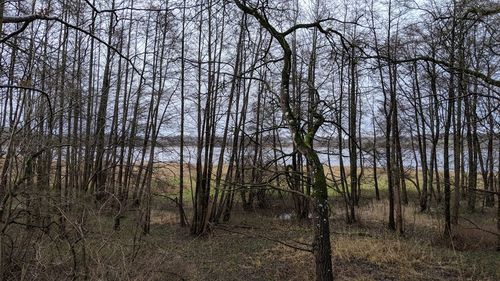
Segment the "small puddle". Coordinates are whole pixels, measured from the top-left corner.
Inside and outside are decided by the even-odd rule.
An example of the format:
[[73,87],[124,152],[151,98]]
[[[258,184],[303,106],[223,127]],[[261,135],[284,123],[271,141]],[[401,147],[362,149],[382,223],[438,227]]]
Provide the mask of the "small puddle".
[[[291,213],[286,212],[278,215],[277,218],[280,220],[291,220],[295,218],[297,218],[296,217],[295,213],[289,212]],[[313,219],[314,217],[315,216],[311,213],[308,214],[308,219]]]
[[278,219],[283,220],[291,220],[293,216],[293,214],[291,213],[283,213],[279,215],[278,214]]

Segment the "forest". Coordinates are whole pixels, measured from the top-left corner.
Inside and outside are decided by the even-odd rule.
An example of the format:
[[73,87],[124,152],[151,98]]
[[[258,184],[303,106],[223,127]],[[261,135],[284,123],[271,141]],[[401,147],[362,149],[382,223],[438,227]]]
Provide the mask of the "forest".
[[500,280],[500,2],[491,0],[29,0],[0,0],[0,280],[479,280]]

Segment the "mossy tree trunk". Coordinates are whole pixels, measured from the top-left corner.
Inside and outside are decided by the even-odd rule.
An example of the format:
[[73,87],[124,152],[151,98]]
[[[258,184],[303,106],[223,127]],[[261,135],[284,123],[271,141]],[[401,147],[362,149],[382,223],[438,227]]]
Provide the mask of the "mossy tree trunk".
[[312,181],[312,196],[314,199],[314,212],[315,210],[313,253],[315,258],[316,270],[316,280],[322,280],[324,281],[333,280],[329,223],[329,210],[326,178],[323,167],[316,152],[312,147],[315,134],[324,121],[323,116],[317,113],[315,104],[312,108],[312,118],[306,132],[299,124],[299,121],[292,110],[290,96],[290,80],[292,61],[292,50],[285,37],[300,28],[321,28],[319,22],[308,24],[295,25],[284,32],[280,32],[271,25],[265,16],[263,16],[258,8],[251,7],[238,0],[234,0],[235,4],[245,13],[253,16],[260,24],[264,28],[277,40],[281,47],[283,52],[283,64],[281,72],[280,94],[279,92],[281,110],[285,121],[293,137],[293,140],[300,153],[304,155],[311,167]]

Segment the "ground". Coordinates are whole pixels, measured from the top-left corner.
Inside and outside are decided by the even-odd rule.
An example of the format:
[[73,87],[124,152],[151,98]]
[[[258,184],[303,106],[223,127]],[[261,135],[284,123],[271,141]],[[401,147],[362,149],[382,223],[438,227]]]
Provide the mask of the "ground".
[[[23,245],[15,249],[13,273],[16,280],[226,280],[314,280],[314,262],[312,253],[308,252],[312,238],[311,220],[294,220],[292,200],[286,196],[270,195],[270,205],[268,209],[245,212],[237,204],[229,222],[211,226],[212,233],[205,237],[193,237],[187,228],[180,228],[177,207],[174,202],[178,181],[175,176],[164,174],[156,178],[152,206],[150,234],[144,235],[138,225],[140,210],[129,210],[124,214],[119,232],[113,230],[114,209],[104,206],[98,207],[81,197],[74,198],[72,209],[64,214],[66,222],[65,230],[61,231],[55,223],[50,226],[50,231],[27,228],[21,225],[12,227],[9,232],[14,245]],[[404,207],[405,236],[399,237],[387,228],[387,191],[381,188],[381,201],[375,200],[371,183],[363,182],[363,195],[357,213],[358,222],[351,225],[345,223],[342,199],[337,193],[331,191],[331,235],[334,271],[337,280],[500,280],[500,252],[496,251],[496,209],[479,205],[473,214],[461,209],[460,225],[453,227],[453,237],[443,237],[443,211],[432,201],[430,210],[422,213],[414,203],[418,201],[416,193],[410,188],[410,204]],[[191,218],[190,202],[191,194],[188,187],[185,192],[187,217]],[[47,209],[48,214],[55,212]]]
[[[77,278],[86,274],[92,280],[314,280],[314,265],[311,253],[296,248],[308,248],[312,235],[310,222],[291,219],[282,220],[279,216],[280,208],[248,213],[237,209],[229,223],[214,226],[212,234],[207,237],[194,237],[189,234],[189,230],[178,226],[178,219],[175,206],[159,198],[154,205],[158,207],[152,213],[151,234],[143,236],[136,229],[136,213],[130,211],[123,220],[120,232],[112,231],[112,217],[101,215],[88,226],[85,240],[86,254],[89,259],[86,272],[81,262],[77,262]],[[386,229],[384,219],[386,208],[382,202],[371,201],[360,208],[358,215],[359,221],[356,225],[346,225],[343,221],[343,213],[335,208],[332,217],[332,244],[334,271],[338,280],[497,280],[500,276],[500,253],[495,251],[495,237],[476,229],[469,229],[465,225],[457,229],[455,240],[457,244],[454,250],[442,237],[438,215],[433,213],[419,214],[412,205],[405,208],[405,236],[398,237]],[[39,280],[53,280],[54,273],[58,275],[58,280],[73,279],[71,267],[73,259],[65,245],[56,246],[54,240],[38,248],[38,259],[44,270],[39,269]],[[82,245],[79,241],[77,261],[81,260]],[[61,248],[56,252],[49,250],[53,247]]]

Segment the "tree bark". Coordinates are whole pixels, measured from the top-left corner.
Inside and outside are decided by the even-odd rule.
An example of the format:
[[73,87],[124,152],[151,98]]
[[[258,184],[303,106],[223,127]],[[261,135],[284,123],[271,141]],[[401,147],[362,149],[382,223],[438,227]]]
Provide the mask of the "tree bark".
[[259,11],[258,9],[250,7],[238,0],[235,0],[236,5],[245,13],[253,16],[279,43],[283,51],[283,66],[281,71],[280,94],[280,102],[281,110],[293,137],[294,142],[299,150],[311,164],[313,177],[312,188],[312,195],[315,201],[315,228],[313,247],[313,252],[315,257],[316,269],[316,280],[322,280],[324,281],[333,280],[329,223],[329,209],[326,178],[324,172],[323,166],[317,154],[312,148],[313,139],[316,132],[324,121],[323,117],[315,114],[315,121],[312,130],[305,132],[299,127],[290,105],[290,78],[292,51],[285,37],[287,33],[281,33],[276,30]]

